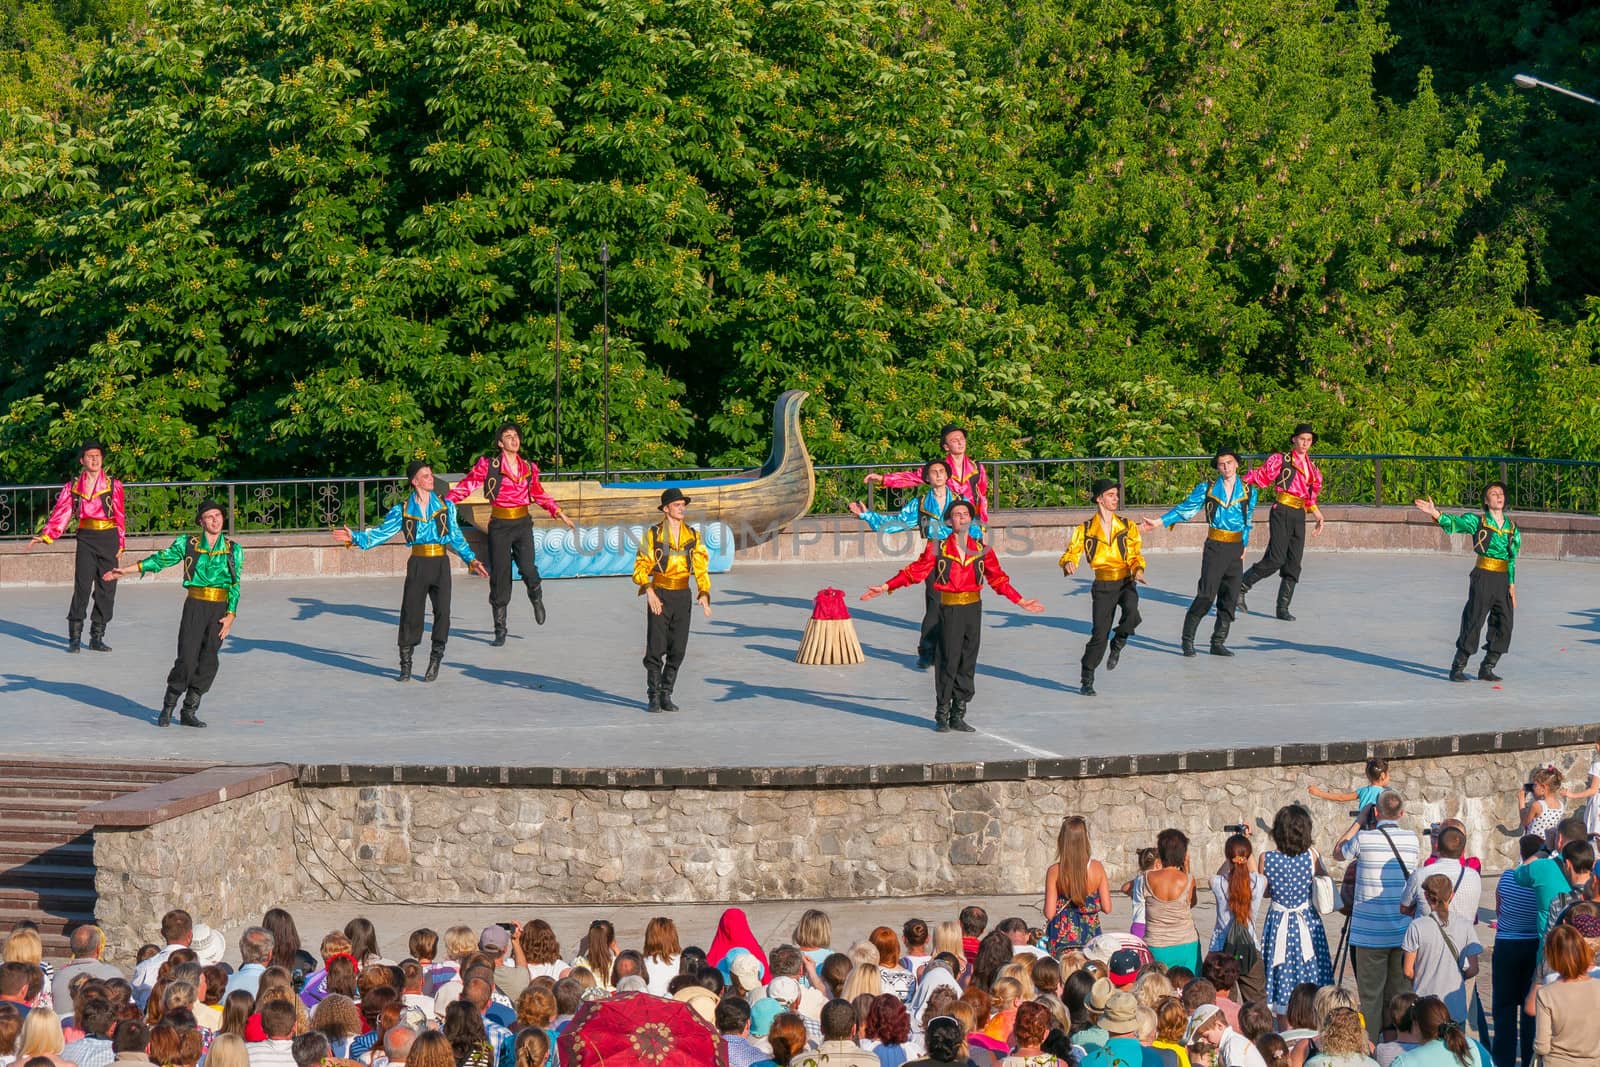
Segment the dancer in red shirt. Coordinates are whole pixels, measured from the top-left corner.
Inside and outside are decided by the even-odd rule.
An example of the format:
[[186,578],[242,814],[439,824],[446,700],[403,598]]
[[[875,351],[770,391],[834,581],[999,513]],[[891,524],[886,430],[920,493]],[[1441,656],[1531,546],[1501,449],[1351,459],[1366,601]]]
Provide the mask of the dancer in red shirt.
[[93,604],[89,646],[92,651],[111,652],[103,637],[113,613],[116,585],[103,579],[103,573],[117,568],[119,555],[125,547],[126,531],[123,483],[104,472],[104,446],[92,439],[79,448],[80,472],[62,488],[43,531],[31,540],[31,544],[48,544],[62,536],[70,522],[76,523],[76,554],[73,591],[68,614],[68,652],[79,653],[86,610],[92,594]]
[[1309,424],[1302,423],[1296,427],[1290,438],[1291,451],[1275,453],[1260,465],[1241,477],[1244,482],[1259,489],[1276,491],[1276,498],[1270,512],[1268,545],[1262,558],[1243,575],[1236,603],[1238,612],[1246,611],[1245,596],[1256,582],[1282,571],[1275,615],[1282,621],[1294,621],[1289,609],[1300,574],[1306,535],[1306,513],[1310,511],[1315,521],[1314,533],[1321,534],[1325,523],[1318,502],[1323,480],[1321,471],[1308,455],[1317,437]]

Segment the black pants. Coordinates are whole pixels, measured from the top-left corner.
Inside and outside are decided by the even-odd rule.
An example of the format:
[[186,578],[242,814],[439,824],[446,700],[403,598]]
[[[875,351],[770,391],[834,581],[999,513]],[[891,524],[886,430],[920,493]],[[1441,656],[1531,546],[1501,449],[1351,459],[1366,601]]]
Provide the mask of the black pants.
[[935,575],[931,573],[925,581],[925,613],[921,624],[918,648],[918,659],[931,662],[936,659],[940,642],[940,617],[941,601],[939,592],[935,588]]
[[982,605],[980,600],[969,604],[940,604],[939,643],[935,659],[936,702],[941,706],[948,705],[952,700],[968,702],[975,694],[975,672],[981,637]]
[[1107,581],[1095,579],[1091,587],[1092,619],[1092,632],[1084,652],[1081,665],[1084,671],[1093,671],[1102,662],[1113,626],[1113,619],[1117,609],[1121,607],[1120,620],[1115,626],[1117,637],[1124,641],[1134,633],[1141,620],[1138,607],[1137,581],[1131,576],[1123,579]]
[[1532,1067],[1535,1020],[1523,1013],[1524,1000],[1535,979],[1540,943],[1537,939],[1496,939],[1493,946],[1492,998],[1493,1028],[1493,1060],[1497,1067]]
[[1462,612],[1461,623],[1456,648],[1462,656],[1470,657],[1474,652],[1486,619],[1488,630],[1484,651],[1497,655],[1504,654],[1509,648],[1513,625],[1513,608],[1511,603],[1509,574],[1475,567],[1469,579],[1469,595]]
[[193,598],[185,598],[178,634],[177,656],[167,680],[168,691],[179,692],[190,689],[202,695],[209,691],[218,670],[218,655],[222,641],[219,633],[221,620],[227,611],[227,603]]
[[513,559],[521,572],[531,602],[541,597],[541,579],[536,562],[531,517],[514,519],[491,518],[487,532],[490,578],[490,604],[495,607],[506,607],[511,600],[512,565]]
[[1196,595],[1187,612],[1187,618],[1197,627],[1215,602],[1217,607],[1217,626],[1231,625],[1235,617],[1235,609],[1243,569],[1242,564],[1244,549],[1242,542],[1224,542],[1208,538],[1203,548],[1201,571]]
[[1280,571],[1283,582],[1294,583],[1299,581],[1306,536],[1306,515],[1303,509],[1274,503],[1269,516],[1269,538],[1264,556],[1243,575],[1243,584],[1246,589],[1253,587],[1256,583]]
[[69,607],[68,622],[80,624],[84,621],[86,610],[92,594],[93,610],[91,625],[94,630],[103,630],[112,618],[117,583],[104,581],[102,575],[117,567],[118,534],[116,530],[88,530],[80,529],[77,534],[73,593]]
[[433,652],[442,654],[446,646],[450,628],[450,603],[452,583],[448,556],[412,556],[409,560],[403,589],[398,643],[401,649],[412,649],[421,642],[425,604],[431,600],[433,615],[431,645]]
[[680,590],[656,588],[656,594],[662,603],[663,609],[660,616],[646,609],[646,649],[643,662],[649,676],[656,677],[659,671],[659,684],[668,691],[672,688],[686,651],[694,602],[688,587]]

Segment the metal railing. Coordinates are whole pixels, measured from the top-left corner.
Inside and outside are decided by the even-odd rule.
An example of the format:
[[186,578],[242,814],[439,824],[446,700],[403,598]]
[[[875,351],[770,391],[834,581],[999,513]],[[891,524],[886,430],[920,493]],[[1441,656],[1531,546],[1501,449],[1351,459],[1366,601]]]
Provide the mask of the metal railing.
[[[1441,508],[1477,507],[1483,485],[1498,479],[1508,486],[1508,506],[1512,511],[1586,513],[1600,512],[1600,461],[1508,457],[1405,456],[1388,454],[1315,454],[1324,475],[1323,502],[1333,504],[1404,505],[1421,496],[1432,497]],[[126,483],[125,498],[129,534],[166,535],[194,528],[197,504],[210,496],[225,507],[231,533],[285,533],[374,524],[407,494],[406,482],[398,476],[198,482]],[[1125,507],[1170,506],[1210,472],[1210,456],[1160,456],[986,460],[992,510],[1087,506],[1088,488],[1097,477],[1114,478],[1122,485]],[[813,514],[841,514],[853,500],[880,510],[900,505],[911,492],[864,485],[865,474],[907,469],[907,464],[817,465]],[[61,487],[57,485],[0,486],[0,539],[26,539],[43,528]],[[734,467],[610,471],[610,481],[657,481],[725,477],[740,472]],[[572,471],[545,478],[550,482],[600,478],[600,471]],[[1246,456],[1247,466],[1265,457]]]

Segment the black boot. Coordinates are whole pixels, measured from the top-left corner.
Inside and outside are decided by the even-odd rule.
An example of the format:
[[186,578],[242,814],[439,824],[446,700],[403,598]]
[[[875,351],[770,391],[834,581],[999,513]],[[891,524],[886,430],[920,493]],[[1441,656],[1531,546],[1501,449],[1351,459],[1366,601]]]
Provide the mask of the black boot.
[[1237,595],[1235,609],[1236,614],[1248,613],[1247,603],[1246,605],[1245,597],[1252,585],[1247,581],[1242,581],[1240,588]]
[[647,712],[653,714],[663,712],[660,700],[660,671],[647,668]]
[[1181,640],[1181,648],[1183,657],[1193,657],[1197,654],[1194,642],[1200,618],[1186,613]]
[[201,701],[201,694],[194,689],[190,689],[185,696],[180,715],[180,724],[188,727],[203,728],[208,724],[198,718],[196,714]]
[[422,678],[423,682],[431,682],[437,679],[444,651],[436,649],[431,651],[427,668]]
[[88,646],[91,650],[99,652],[109,652],[113,650],[106,644],[103,639],[105,627],[91,625],[90,632],[90,638]]
[[1487,653],[1481,663],[1477,675],[1480,680],[1499,682],[1503,679],[1492,671],[1501,656],[1497,653]]
[[1288,610],[1293,597],[1296,583],[1288,579],[1282,579],[1277,597],[1276,616],[1281,621],[1295,621],[1295,617]]
[[1091,670],[1084,670],[1081,672],[1080,685],[1080,694],[1084,696],[1095,696],[1095,690],[1093,686],[1094,672]]
[[677,712],[681,708],[671,700],[677,673],[675,669],[667,668],[662,671],[659,693],[659,698],[661,709],[667,712]]
[[156,724],[159,727],[166,727],[170,726],[174,710],[182,695],[182,691],[174,690],[169,688],[164,695],[162,708]]
[[1214,627],[1210,643],[1210,653],[1215,656],[1231,657],[1235,654],[1225,647],[1225,642],[1231,625],[1219,617]]
[[1453,682],[1466,682],[1471,681],[1464,671],[1469,659],[1468,655],[1458,651],[1453,659],[1448,679]]
[[413,648],[408,647],[399,649],[399,670],[396,680],[400,682],[405,682],[410,680],[412,676]]
[[1120,634],[1111,641],[1105,663],[1107,671],[1114,670],[1119,663],[1122,650],[1128,639]]
[[951,732],[949,723],[951,712],[949,703],[941,703],[936,706],[935,715],[935,732]]
[[84,624],[80,621],[76,622],[69,621],[67,652],[72,653],[78,653],[81,649],[81,638]]
[[950,730],[966,733],[975,732],[975,728],[966,722],[967,703],[963,700],[953,700],[951,705],[949,722]]
[[507,608],[503,606],[492,606],[494,637],[491,643],[494,647],[505,646],[507,633]]
[[531,601],[536,625],[543,625],[546,620],[546,609],[542,599],[542,593],[531,596]]

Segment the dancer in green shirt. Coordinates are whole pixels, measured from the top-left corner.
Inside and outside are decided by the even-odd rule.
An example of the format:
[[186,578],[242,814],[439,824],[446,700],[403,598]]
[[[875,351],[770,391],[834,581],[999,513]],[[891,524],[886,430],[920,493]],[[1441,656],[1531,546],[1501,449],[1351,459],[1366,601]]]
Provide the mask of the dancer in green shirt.
[[1505,513],[1506,487],[1502,482],[1492,482],[1484,490],[1484,513],[1442,514],[1429,499],[1419,499],[1413,503],[1448,532],[1471,535],[1477,559],[1469,581],[1469,594],[1464,610],[1449,679],[1454,682],[1468,682],[1465,669],[1487,619],[1488,634],[1478,675],[1479,680],[1500,681],[1493,669],[1510,644],[1515,606],[1515,570],[1521,544],[1521,532]]

